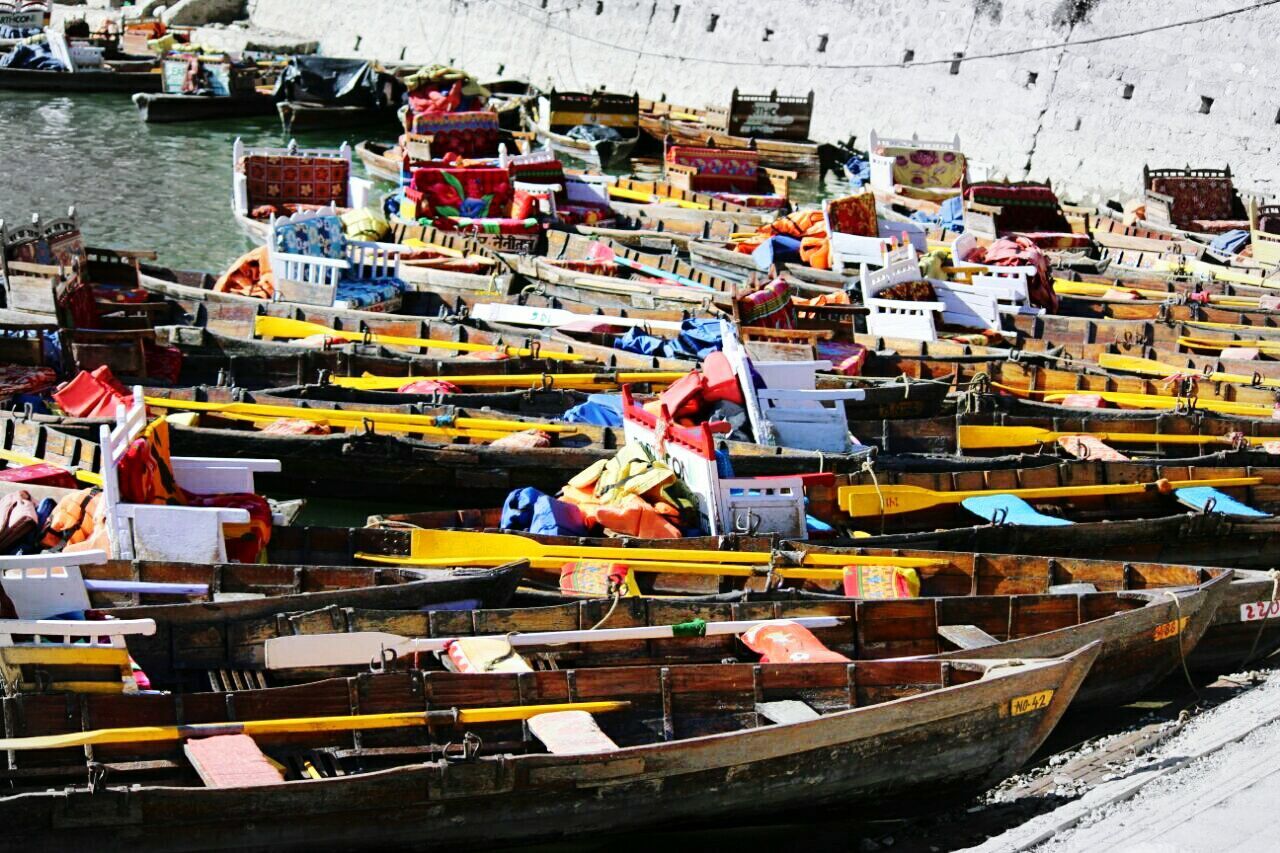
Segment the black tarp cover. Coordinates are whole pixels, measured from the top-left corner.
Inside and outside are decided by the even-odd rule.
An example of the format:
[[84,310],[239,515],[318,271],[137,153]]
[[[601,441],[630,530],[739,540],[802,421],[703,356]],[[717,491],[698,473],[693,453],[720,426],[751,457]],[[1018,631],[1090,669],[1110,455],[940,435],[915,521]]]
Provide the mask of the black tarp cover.
[[375,64],[364,60],[306,56],[294,56],[278,79],[275,94],[277,100],[299,101],[337,106],[356,106],[376,108],[398,106],[404,90],[402,84],[393,76],[379,70]]

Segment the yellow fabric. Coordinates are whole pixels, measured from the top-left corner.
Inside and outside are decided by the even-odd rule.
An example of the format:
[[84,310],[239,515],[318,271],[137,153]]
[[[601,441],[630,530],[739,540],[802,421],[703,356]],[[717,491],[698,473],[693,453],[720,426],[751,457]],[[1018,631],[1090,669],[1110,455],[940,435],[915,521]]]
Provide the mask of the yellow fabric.
[[920,590],[919,574],[913,569],[888,566],[861,565],[845,567],[845,594],[853,597],[878,600],[893,600],[918,598]]
[[390,227],[386,220],[370,209],[362,208],[351,210],[340,215],[346,237],[356,240],[379,242],[389,233]]
[[958,152],[947,152],[909,148],[884,148],[881,153],[895,158],[893,169],[893,182],[905,188],[950,188],[959,187],[965,174],[965,156]]

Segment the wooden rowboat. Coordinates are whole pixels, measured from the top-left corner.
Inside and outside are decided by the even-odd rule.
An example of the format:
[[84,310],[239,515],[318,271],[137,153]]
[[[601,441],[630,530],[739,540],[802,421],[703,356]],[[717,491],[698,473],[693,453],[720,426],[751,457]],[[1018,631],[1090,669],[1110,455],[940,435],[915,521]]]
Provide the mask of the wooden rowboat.
[[[827,806],[883,817],[891,809],[935,807],[989,786],[1019,767],[1047,737],[1074,697],[1099,650],[1092,645],[1061,659],[1023,662],[883,661],[848,664],[719,665],[621,668],[517,674],[394,673],[333,680],[296,688],[191,696],[90,696],[70,706],[60,697],[18,696],[9,735],[59,733],[115,725],[298,717],[331,708],[344,715],[443,708],[535,704],[593,697],[630,701],[630,708],[596,716],[596,724],[611,742],[586,753],[544,733],[550,750],[529,739],[521,722],[485,724],[462,762],[451,760],[462,732],[451,724],[379,732],[258,735],[258,745],[298,768],[313,767],[309,780],[236,789],[199,787],[187,769],[180,742],[94,746],[93,762],[106,770],[105,784],[85,785],[84,750],[19,753],[18,768],[1,771],[13,786],[0,803],[0,819],[33,851],[89,844],[104,850],[133,850],[145,838],[152,849],[190,850],[268,845],[277,850],[309,850],[320,837],[329,845],[460,849],[703,823]],[[770,725],[768,702],[800,700],[808,704],[807,721]],[[520,820],[494,820],[497,799]],[[646,790],[645,808],[624,793]]]
[[240,95],[218,96],[175,94],[152,92],[138,92],[131,96],[143,123],[169,123],[273,115],[277,110],[272,95],[255,92]]
[[[588,600],[542,607],[467,612],[442,610],[425,613],[325,609],[290,615],[287,620],[246,620],[235,625],[227,659],[204,658],[197,667],[258,671],[264,668],[263,644],[267,638],[330,633],[379,632],[410,637],[440,638],[680,624],[697,618],[710,622],[835,617],[842,621],[836,627],[810,629],[826,647],[855,661],[930,655],[991,659],[1008,657],[1007,650],[1016,647],[1019,656],[1059,656],[1098,640],[1102,652],[1073,703],[1073,709],[1128,703],[1139,698],[1173,672],[1195,649],[1230,587],[1229,573],[1221,573],[1203,583],[1167,594],[1153,590],[1031,595],[976,595],[897,601],[859,601],[847,599],[792,601],[687,602],[646,598]],[[717,662],[752,658],[732,634],[696,640],[649,640],[520,647],[532,666],[557,669]],[[352,673],[350,666],[267,671],[266,678],[274,684]],[[428,654],[398,659],[394,665],[439,668]]]
[[158,68],[153,71],[80,71],[74,72],[13,68],[0,68],[0,90],[16,90],[50,92],[114,93],[159,92],[162,88],[162,76]]

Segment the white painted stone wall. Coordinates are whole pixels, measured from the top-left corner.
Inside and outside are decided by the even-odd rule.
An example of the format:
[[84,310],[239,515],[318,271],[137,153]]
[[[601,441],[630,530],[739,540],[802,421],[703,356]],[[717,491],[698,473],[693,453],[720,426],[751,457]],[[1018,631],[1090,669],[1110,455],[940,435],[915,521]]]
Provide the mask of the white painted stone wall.
[[[1239,187],[1269,194],[1280,192],[1280,80],[1273,46],[1280,32],[1280,5],[1122,39],[1059,47],[1063,41],[1080,42],[1229,12],[1251,0],[791,0],[437,0],[248,0],[254,25],[319,40],[324,54],[461,65],[482,78],[519,77],[569,90],[603,86],[695,104],[727,102],[731,91],[816,92],[814,135],[821,139],[867,138],[873,127],[882,134],[948,138],[957,131],[969,156],[991,163],[1012,177],[1051,178],[1073,201],[1132,195],[1140,189],[1142,166],[1231,166]],[[956,52],[967,55],[953,75],[950,61]],[[1200,113],[1202,96],[1214,99],[1209,114]]]

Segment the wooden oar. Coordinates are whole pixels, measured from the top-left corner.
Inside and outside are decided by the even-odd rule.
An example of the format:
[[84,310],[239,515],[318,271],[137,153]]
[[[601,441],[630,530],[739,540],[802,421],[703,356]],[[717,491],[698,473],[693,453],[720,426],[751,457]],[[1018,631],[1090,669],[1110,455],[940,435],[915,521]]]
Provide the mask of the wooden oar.
[[[1071,296],[1103,297],[1113,290],[1133,292],[1145,299],[1160,301],[1164,301],[1177,296],[1176,292],[1141,289],[1118,282],[1112,285],[1087,282],[1078,282],[1061,279],[1054,279],[1054,289],[1057,294]],[[1209,304],[1243,308],[1257,308],[1260,303],[1260,297],[1234,296],[1219,294],[1209,294]]]
[[643,626],[607,629],[555,631],[472,637],[412,638],[384,632],[362,632],[296,635],[270,638],[265,641],[266,669],[289,669],[322,666],[353,666],[366,665],[390,650],[400,657],[415,653],[443,651],[459,639],[507,640],[512,647],[542,646],[709,636],[738,635],[757,626],[791,621],[809,629],[837,627],[842,621],[838,616],[798,617],[791,620],[759,620],[687,623],[682,625]]
[[[1123,408],[1159,410],[1175,410],[1189,405],[1193,399],[1183,396],[1175,396],[1090,390],[1086,393]],[[1216,413],[1238,415],[1246,417],[1271,419],[1275,410],[1267,407],[1210,399],[1194,398],[1195,408]],[[1042,396],[1045,403],[1060,403],[1068,397],[1081,393],[1080,391],[1056,391],[1020,388],[992,382],[992,387],[1018,397]]]
[[[627,559],[617,561],[640,573],[665,573],[712,577],[753,577],[761,574],[769,565],[764,562],[751,565]],[[496,567],[510,564],[512,559],[491,557],[481,555],[447,558],[419,557],[394,557],[366,552],[357,552],[354,556],[360,560],[384,564],[417,568]],[[843,569],[816,567],[775,567],[772,574],[784,580],[840,581],[843,577]],[[563,557],[529,557],[528,562],[533,570],[559,573],[565,564],[573,560]],[[867,563],[878,565],[892,564],[894,558],[876,559],[852,557],[839,563],[840,566]],[[942,561],[927,561],[916,566],[944,566]]]
[[1008,489],[937,491],[918,486],[889,484],[877,486],[873,485],[845,486],[838,489],[839,506],[853,517],[902,514],[948,504],[961,503],[967,499],[1001,495],[1013,496],[1025,499],[1052,500],[1072,498],[1150,493],[1170,494],[1179,488],[1198,487],[1226,488],[1260,485],[1263,481],[1262,476],[1212,479],[1171,481],[1166,479],[1143,483]]
[[[1226,436],[1165,434],[1149,433],[1054,431],[1044,428],[1025,426],[994,426],[960,425],[957,430],[958,450],[997,449],[1031,447],[1056,441],[1061,438],[1076,436],[1091,436],[1108,443],[1137,444],[1235,445],[1235,439]],[[1246,442],[1259,445],[1268,441],[1280,440],[1276,437],[1256,437],[1244,436]]]
[[[534,558],[552,558],[564,561],[583,560],[607,560],[639,566],[643,562],[667,561],[715,565],[719,570],[724,564],[751,567],[769,567],[774,556],[767,552],[718,551],[671,548],[574,546],[545,543],[513,534],[442,530],[414,529],[412,533],[410,556],[360,553],[358,557],[374,562],[412,566],[415,559],[460,561],[471,558],[516,560]],[[803,565],[810,568],[867,565],[907,567],[929,567],[944,564],[936,559],[906,557],[809,553],[804,556]],[[747,568],[745,575],[756,574]]]
[[69,468],[61,463],[7,450],[0,449],[0,460],[23,466],[46,464],[66,470],[82,482],[99,487],[103,485],[102,475],[76,468]]
[[497,352],[516,356],[541,358],[560,361],[585,361],[584,355],[552,351],[546,352],[508,346],[449,341],[337,330],[323,325],[287,318],[258,316],[255,323],[255,333],[262,338],[279,338],[292,339],[323,335],[354,342],[366,342],[384,345],[444,349],[462,352]]
[[554,388],[584,390],[610,390],[619,388],[624,384],[649,384],[660,386],[672,384],[687,375],[685,371],[653,371],[649,372],[532,374],[498,374],[391,377],[376,376],[368,374],[358,377],[336,377],[331,380],[335,386],[368,390],[396,390],[413,381],[436,379],[464,387]]
[[1177,345],[1196,350],[1219,351],[1231,347],[1245,347],[1256,348],[1263,353],[1274,354],[1280,351],[1280,340],[1270,339],[1232,339],[1204,338],[1192,336],[1182,336],[1177,339]]
[[629,701],[601,701],[539,705],[404,712],[362,715],[292,718],[167,726],[147,726],[101,729],[61,734],[0,739],[0,750],[20,751],[77,747],[106,744],[161,742],[231,734],[262,735],[315,733],[413,727],[428,725],[466,725],[525,720],[540,714],[567,711],[583,711],[594,714],[616,711],[629,707]]
[[[347,431],[359,430],[368,421],[388,433],[404,433],[449,439],[464,438],[474,441],[491,441],[511,435],[512,431],[502,431],[440,428],[396,423],[375,422],[370,419],[353,419],[348,421],[316,418],[303,418],[307,420],[324,420],[332,425]],[[264,427],[276,421],[278,417],[216,412],[216,416],[223,419],[251,423],[258,427]]]
[[1222,382],[1231,384],[1258,385],[1263,387],[1280,388],[1280,381],[1261,377],[1256,384],[1253,376],[1219,372],[1203,373],[1190,368],[1181,368],[1164,364],[1159,361],[1132,356],[1104,353],[1099,356],[1098,365],[1104,369],[1117,370],[1146,375],[1169,377],[1180,375],[1187,375],[1214,382]]
[[149,396],[144,399],[148,406],[158,409],[201,412],[222,416],[248,416],[256,420],[283,418],[296,418],[359,425],[366,421],[374,423],[464,433],[472,429],[508,434],[533,428],[552,433],[576,433],[580,431],[575,425],[553,424],[516,420],[407,414],[371,410],[315,408],[244,403],[210,403]]
[[666,204],[686,209],[701,210],[710,210],[709,205],[697,202],[666,197],[651,193],[609,185],[608,190],[609,196],[630,201],[635,201],[645,204]]

